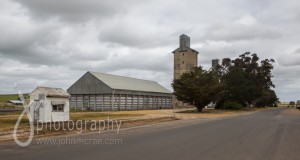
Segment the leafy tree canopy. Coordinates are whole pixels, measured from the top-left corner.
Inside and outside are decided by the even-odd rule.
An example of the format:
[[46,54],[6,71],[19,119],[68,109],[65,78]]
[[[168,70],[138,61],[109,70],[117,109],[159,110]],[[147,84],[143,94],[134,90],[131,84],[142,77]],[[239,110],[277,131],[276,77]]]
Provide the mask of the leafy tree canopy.
[[278,101],[275,91],[271,89],[276,87],[275,86],[272,81],[272,74],[274,59],[266,59],[259,61],[259,57],[254,53],[247,52],[242,54],[237,58],[232,60],[229,58],[224,58],[221,64],[214,68],[208,71],[202,69],[202,67],[196,67],[192,70],[183,74],[180,78],[173,81],[172,86],[174,90],[174,94],[176,95],[178,100],[191,104],[197,107],[198,111],[202,111],[203,107],[212,102],[216,101],[222,105],[225,101],[237,102],[245,106],[250,106],[251,103],[254,106],[262,106],[271,105]]
[[184,73],[179,79],[175,79],[172,84],[172,86],[174,90],[174,94],[176,95],[177,99],[184,102],[184,103],[188,103],[195,106],[196,107],[198,111],[203,111],[202,110],[206,105],[215,100],[215,99],[221,91],[222,89],[221,84],[218,79],[216,75],[211,71],[207,71],[202,69],[202,67],[195,67],[189,72]]

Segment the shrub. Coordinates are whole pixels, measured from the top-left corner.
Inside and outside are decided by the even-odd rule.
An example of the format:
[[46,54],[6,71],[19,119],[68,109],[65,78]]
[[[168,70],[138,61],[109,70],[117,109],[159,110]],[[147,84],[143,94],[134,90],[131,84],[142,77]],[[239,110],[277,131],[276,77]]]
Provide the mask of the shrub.
[[275,103],[271,106],[274,107],[278,107],[278,105],[279,104]]
[[224,109],[230,109],[237,110],[242,109],[242,105],[240,103],[236,102],[225,102],[224,105]]

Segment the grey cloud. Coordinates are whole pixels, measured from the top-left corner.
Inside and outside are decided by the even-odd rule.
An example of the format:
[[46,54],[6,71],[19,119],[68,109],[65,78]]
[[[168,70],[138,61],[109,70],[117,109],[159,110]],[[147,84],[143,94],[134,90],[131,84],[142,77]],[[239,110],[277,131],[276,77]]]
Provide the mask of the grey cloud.
[[[2,68],[6,67],[6,70],[0,70],[0,79],[1,83],[0,86],[1,88],[0,93],[12,93],[16,94],[19,89],[26,93],[30,92],[37,86],[46,86],[61,87],[66,89],[66,87],[71,85],[80,76],[85,72],[69,70],[66,66],[56,66],[34,65],[29,65],[25,63],[20,62],[8,59],[2,59],[5,61],[0,66]],[[16,83],[18,84],[18,88],[14,88]],[[8,69],[7,66],[11,66]]]
[[299,66],[300,64],[300,60],[299,62],[300,56],[300,48],[299,48],[294,51],[295,52],[284,54],[286,55],[280,55],[280,57],[278,59],[279,64],[283,66]]
[[[19,23],[17,18],[13,19],[10,24],[15,24],[14,28],[9,28],[7,24],[0,32],[2,36],[0,38],[0,57],[13,59],[24,63],[46,65],[67,65],[73,63],[79,59],[82,61],[94,61],[105,60],[108,56],[107,52],[108,52],[107,48],[98,44],[97,38],[97,34],[90,33],[85,35],[86,30],[85,26],[72,27],[67,25],[63,25],[57,22],[51,22],[41,23],[40,25],[32,23],[31,21],[27,21]],[[4,23],[0,22],[0,27],[2,27]],[[25,23],[25,27],[21,25]],[[83,35],[80,33],[83,32]]]
[[294,53],[299,54],[300,54],[300,48],[299,48],[295,50]]
[[175,35],[173,31],[172,30],[168,30],[168,27],[162,27],[154,26],[154,24],[146,24],[142,22],[138,23],[137,24],[133,17],[133,19],[123,20],[123,19],[117,22],[113,23],[108,26],[102,28],[100,31],[98,38],[101,44],[102,43],[111,43],[120,45],[125,46],[139,48],[154,48],[168,45],[172,42],[172,38],[177,39],[177,37],[178,33],[175,38],[174,34]]
[[[46,48],[50,46],[37,46],[33,45],[25,48],[17,49],[13,49],[9,51],[2,52],[1,57],[9,58],[17,60],[21,62],[32,64],[43,65],[53,66],[58,65],[65,65],[72,64],[73,60],[77,60],[79,59],[82,61],[90,61],[105,60],[106,56],[105,54],[97,54],[97,53],[90,55],[79,51],[75,52],[74,53],[72,49],[64,49],[60,48],[52,49]],[[99,52],[101,53],[100,49]]]
[[112,54],[104,61],[99,61],[93,65],[89,65],[89,62],[83,62],[79,64],[77,64],[71,65],[71,69],[82,69],[98,71],[107,72],[115,72],[122,71],[124,72],[132,70],[148,71],[159,72],[170,72],[172,68],[172,63],[167,63],[173,60],[172,54],[168,52],[164,52],[164,50],[172,50],[170,49],[163,49],[165,48],[155,51],[151,50],[133,49],[130,50],[125,52],[122,49],[116,53]]
[[203,39],[207,40],[224,41],[240,41],[247,40],[249,41],[257,39],[275,39],[280,37],[281,35],[279,32],[274,29],[267,27],[262,26],[252,25],[234,24],[230,25],[214,24],[207,29],[204,36],[203,35]]
[[198,61],[199,65],[203,66],[205,69],[209,69],[211,67],[212,59],[219,59],[220,61],[221,62],[223,58],[232,58],[237,57],[239,53],[237,51],[230,47],[218,46],[213,46],[207,44],[200,48],[195,48],[198,52],[199,50]]
[[45,33],[47,33],[57,26],[56,24],[46,24],[48,25],[41,24],[37,25],[32,23],[30,20],[26,20],[25,18],[19,18],[12,16],[5,16],[0,22],[0,26],[1,30],[0,31],[1,35],[0,40],[0,51],[3,52],[9,52],[14,55],[14,50],[20,50],[27,47],[32,44],[33,44],[40,39],[40,38],[45,36]]
[[[297,75],[300,75],[300,68],[296,66],[284,66],[277,64],[276,66],[275,64],[274,72],[274,76],[275,74],[274,78],[279,79],[281,79],[283,81],[289,80],[298,81],[297,77],[298,78],[299,76]],[[290,84],[292,83],[288,83],[286,84]]]
[[[5,69],[0,70],[0,93],[14,92],[9,83],[19,81],[23,84],[42,85],[47,85],[67,88],[88,70],[97,71],[140,78],[154,80],[159,82],[170,89],[170,85],[173,75],[173,56],[172,51],[178,47],[178,36],[185,33],[191,37],[191,47],[199,51],[199,65],[209,68],[211,64],[211,59],[217,58],[221,59],[225,57],[234,58],[247,51],[258,53],[261,58],[275,58],[277,62],[274,71],[277,95],[284,100],[297,97],[299,88],[299,70],[298,55],[299,49],[294,52],[299,46],[300,23],[299,18],[299,1],[293,0],[286,2],[278,0],[256,0],[252,1],[244,0],[237,1],[233,0],[220,1],[216,0],[204,1],[187,1],[173,0],[169,2],[156,0],[144,2],[135,0],[125,1],[104,1],[91,0],[83,1],[79,0],[53,1],[16,0],[0,2],[0,67]],[[44,73],[56,75],[51,77]]]
[[86,1],[78,0],[66,0],[62,1],[58,0],[38,0],[40,1],[32,0],[14,0],[22,5],[27,8],[32,17],[42,21],[48,18],[58,18],[63,21],[74,22],[84,22],[92,18],[97,18],[101,17],[104,18],[108,16],[112,16],[118,13],[124,13],[126,8],[130,3],[123,1],[112,0],[108,1],[100,0],[84,0]]

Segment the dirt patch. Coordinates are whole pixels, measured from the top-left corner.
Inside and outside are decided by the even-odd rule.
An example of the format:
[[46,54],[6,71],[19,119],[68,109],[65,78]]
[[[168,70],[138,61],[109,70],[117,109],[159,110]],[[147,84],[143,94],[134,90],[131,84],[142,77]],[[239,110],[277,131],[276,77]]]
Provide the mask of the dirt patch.
[[300,117],[300,110],[295,108],[290,108],[283,110],[282,113],[286,114],[299,115]]
[[235,116],[239,115],[248,114],[268,109],[273,109],[271,108],[248,108],[250,109],[236,110],[227,110],[215,109],[217,110],[211,109],[205,109],[201,112],[197,112],[197,110],[195,109],[184,110],[175,112],[176,117],[182,119],[190,119],[205,118],[220,117]]
[[[130,113],[110,112],[71,112],[70,114],[71,120],[75,122],[78,120],[83,120],[87,121],[92,120],[104,120],[111,119],[109,120],[116,119],[120,119],[125,122],[126,121],[132,119],[136,120],[138,118],[148,118],[150,117],[145,117],[144,114],[134,113]],[[14,128],[15,125],[19,117],[20,113],[19,114],[14,112],[11,112],[0,115],[0,141],[1,141],[14,138],[12,136],[12,135]],[[18,128],[18,133],[20,138],[24,137],[28,137],[30,130],[29,121],[26,115],[22,117],[20,124]],[[72,134],[72,131],[42,131],[39,133],[45,136],[59,135],[66,134]]]
[[[122,124],[120,129],[130,128],[131,127],[142,126],[147,125],[160,123],[173,121],[179,119],[172,117],[157,117],[155,118],[140,118],[132,119],[134,118],[129,119],[125,119],[121,120]],[[35,132],[34,139],[39,138],[50,137],[66,135],[73,135],[78,134],[78,130],[54,130],[53,127],[50,131],[49,129],[40,131],[39,130],[38,135],[35,130]],[[24,124],[18,127],[18,139],[22,141],[26,141],[29,136],[30,132],[30,129],[29,124]],[[5,142],[9,142],[13,141],[13,134],[12,136],[13,129],[9,129],[5,131],[3,131],[0,135],[0,143]],[[96,132],[87,129],[80,133],[81,134],[91,133]],[[110,128],[108,129],[113,130],[117,130],[116,126],[114,126],[114,129]],[[82,126],[83,128],[86,126]]]

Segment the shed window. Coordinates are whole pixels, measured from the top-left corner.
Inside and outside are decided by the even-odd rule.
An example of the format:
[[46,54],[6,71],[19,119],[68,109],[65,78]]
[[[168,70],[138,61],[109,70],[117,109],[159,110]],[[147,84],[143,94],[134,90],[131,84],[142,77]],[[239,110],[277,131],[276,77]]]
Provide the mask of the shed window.
[[64,104],[55,104],[57,105],[52,105],[52,111],[55,112],[63,112],[64,110]]

